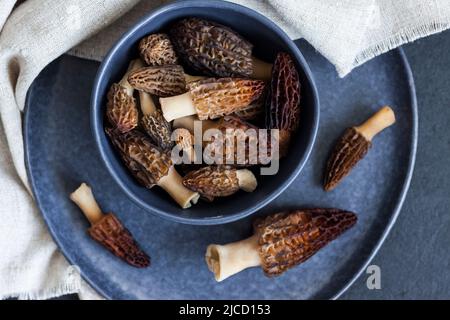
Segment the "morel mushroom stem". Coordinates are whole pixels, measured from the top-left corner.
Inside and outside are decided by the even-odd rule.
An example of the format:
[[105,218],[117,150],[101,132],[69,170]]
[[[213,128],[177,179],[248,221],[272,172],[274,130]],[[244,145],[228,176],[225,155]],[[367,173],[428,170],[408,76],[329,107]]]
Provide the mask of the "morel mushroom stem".
[[103,214],[100,208],[93,195],[90,187],[86,183],[82,183],[70,196],[70,199],[77,204],[89,221],[92,225],[94,225],[103,218]]
[[238,180],[239,188],[247,192],[252,192],[256,189],[257,185],[257,181],[254,175],[250,170],[246,169],[236,170],[236,175]]
[[244,240],[224,245],[211,244],[207,247],[207,251],[205,257],[209,270],[213,272],[216,280],[219,282],[245,269],[252,267],[256,267],[261,265],[261,259],[258,250],[258,235],[253,235],[253,236]]
[[130,84],[128,80],[129,75],[136,70],[143,67],[143,63],[140,59],[136,59],[136,60],[131,61],[127,71],[119,83],[122,87],[126,89],[128,95],[131,96],[133,95],[134,89]]
[[192,204],[196,204],[199,198],[199,194],[188,189],[183,185],[183,179],[177,172],[173,166],[169,170],[168,174],[160,179],[157,184],[167,192],[183,209],[191,207]]
[[253,70],[252,71],[252,78],[267,81],[271,79],[273,65],[254,57],[252,57]]
[[381,131],[395,123],[396,119],[395,120],[395,115],[392,109],[388,106],[384,106],[370,118],[361,125],[357,127],[355,127],[356,131],[357,131],[367,139],[367,141],[372,141],[373,137]]
[[160,98],[161,108],[163,112],[165,119],[170,122],[175,119],[183,117],[197,114],[197,111],[194,105],[192,97],[189,91],[186,93],[173,97],[164,98]]
[[142,91],[139,91],[139,95],[140,101],[141,110],[144,116],[148,115],[152,115],[157,109],[156,110],[156,106],[150,94],[147,93]]

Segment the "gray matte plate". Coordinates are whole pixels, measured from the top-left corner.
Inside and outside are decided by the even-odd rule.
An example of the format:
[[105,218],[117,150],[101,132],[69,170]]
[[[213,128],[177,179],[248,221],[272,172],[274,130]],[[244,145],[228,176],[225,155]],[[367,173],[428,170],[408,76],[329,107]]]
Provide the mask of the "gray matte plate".
[[[266,278],[260,269],[249,269],[219,284],[215,282],[204,262],[203,256],[208,243],[224,243],[241,239],[251,235],[251,217],[231,224],[216,226],[189,226],[163,220],[143,211],[131,202],[113,181],[100,160],[89,126],[89,103],[91,88],[98,64],[65,55],[47,67],[33,84],[28,96],[25,120],[25,138],[28,168],[35,197],[54,238],[70,262],[80,267],[83,276],[105,297],[119,299],[298,299],[338,297],[364,268],[381,244],[395,220],[405,196],[412,173],[417,139],[417,111],[413,81],[407,62],[400,49],[377,58],[357,69],[344,79],[339,79],[331,65],[308,45],[302,42],[300,47],[310,65],[318,86],[321,104],[320,129],[313,152],[304,170],[285,192],[258,214],[266,214],[297,207],[337,207],[357,212],[359,220],[356,226],[303,264],[277,278]],[[152,267],[142,270],[132,268],[113,256],[89,238],[86,232],[89,223],[67,197],[84,180],[92,186],[98,200],[105,212],[115,212],[152,258]],[[322,173],[326,158],[334,142],[345,128],[360,123],[384,103],[394,107],[398,123],[375,138],[374,147],[346,180],[334,192],[326,193],[321,190]]]

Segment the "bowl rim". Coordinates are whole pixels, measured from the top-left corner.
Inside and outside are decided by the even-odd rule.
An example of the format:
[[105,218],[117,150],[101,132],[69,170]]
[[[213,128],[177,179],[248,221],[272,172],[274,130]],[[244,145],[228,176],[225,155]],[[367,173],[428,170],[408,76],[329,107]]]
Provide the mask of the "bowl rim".
[[[218,225],[233,222],[244,218],[260,210],[280,195],[297,177],[304,167],[312,151],[317,135],[319,126],[320,110],[319,96],[313,75],[304,57],[294,42],[280,27],[268,18],[252,9],[238,4],[222,1],[200,0],[186,0],[184,1],[177,1],[160,7],[148,13],[122,35],[115,43],[102,61],[95,78],[90,101],[91,131],[102,160],[113,179],[130,199],[145,211],[171,221],[191,225]],[[312,132],[305,151],[295,167],[291,172],[288,178],[279,185],[266,197],[255,204],[245,209],[229,215],[212,217],[196,218],[190,218],[158,209],[134,194],[121,179],[114,168],[105,149],[102,145],[102,138],[105,134],[102,126],[99,125],[101,115],[99,102],[101,98],[100,85],[104,80],[107,69],[115,55],[125,44],[132,35],[153,19],[170,11],[179,10],[187,7],[194,7],[224,9],[233,10],[256,19],[273,30],[288,47],[303,70],[311,88],[313,109],[313,115]]]

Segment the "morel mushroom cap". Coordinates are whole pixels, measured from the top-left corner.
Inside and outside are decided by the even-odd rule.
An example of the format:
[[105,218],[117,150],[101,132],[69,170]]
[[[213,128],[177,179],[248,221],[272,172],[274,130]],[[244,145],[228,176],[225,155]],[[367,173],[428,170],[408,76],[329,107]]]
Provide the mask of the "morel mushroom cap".
[[139,44],[139,51],[142,58],[148,65],[153,66],[169,65],[178,63],[176,54],[174,50],[171,42],[169,38],[166,34],[161,33],[159,34],[152,34],[142,39]]
[[265,99],[260,98],[254,102],[249,105],[249,106],[242,110],[235,112],[235,115],[241,119],[247,121],[254,121],[259,120],[259,118],[263,115],[265,110],[264,109]]
[[185,75],[182,67],[178,65],[163,65],[165,66],[143,67],[131,73],[128,78],[128,82],[136,89],[142,91],[161,97],[175,96],[187,92]]
[[104,246],[115,255],[122,259],[131,265],[140,268],[148,267],[150,264],[150,258],[145,252],[141,250],[129,231],[125,228],[115,215],[111,213],[104,215],[101,211],[93,195],[90,187],[83,182],[79,188],[70,195],[70,199],[78,205],[90,222],[91,226],[88,230],[89,235],[95,240]]
[[385,106],[360,126],[347,129],[334,148],[327,163],[324,182],[324,189],[327,191],[334,189],[350,172],[361,159],[365,156],[372,145],[371,141],[376,134],[395,123],[395,115],[393,111],[390,107]]
[[196,155],[194,147],[193,148],[194,142],[194,138],[189,130],[184,128],[178,128],[173,131],[172,138],[175,142],[178,149],[177,152],[183,151],[183,163],[188,164],[192,164],[196,162]]
[[119,135],[112,130],[107,130],[107,133],[112,137],[112,141],[120,152],[124,162],[133,175],[140,183],[144,182],[146,187],[150,188],[156,184],[162,188],[183,208],[187,208],[198,201],[199,194],[184,187],[182,181],[182,177],[176,172],[171,159],[167,153],[161,151],[151,143],[150,139],[144,134],[136,130],[131,131],[125,134]]
[[213,119],[218,118],[245,109],[249,105],[260,97],[263,92],[265,85],[263,81],[255,80],[232,78],[211,78],[193,82],[188,84],[189,92],[175,97],[165,98],[161,98],[160,102],[163,113],[168,122],[181,117],[197,114],[200,120]]
[[210,76],[229,77],[253,77],[261,79],[266,79],[270,78],[271,65],[252,57],[252,52],[253,46],[234,31],[224,26],[217,23],[196,18],[188,18],[180,21],[171,28],[169,35],[176,50],[181,58],[189,65],[195,69]]
[[146,93],[141,91],[139,94],[140,98],[140,102],[141,108],[143,115],[141,120],[141,124],[144,129],[149,136],[157,146],[161,148],[162,150],[167,151],[171,149],[173,145],[173,141],[171,141],[171,137],[172,129],[170,123],[167,122],[163,116],[161,111],[157,109],[150,95]]
[[120,82],[112,85],[107,95],[107,100],[106,115],[111,125],[116,129],[123,133],[127,132],[135,128],[138,123],[138,112],[136,104],[136,101],[133,96],[133,87],[131,87],[127,80],[129,74],[142,65],[142,64],[139,60],[133,60],[130,64],[128,71]]
[[[223,164],[227,164],[241,166],[246,166],[260,164],[268,164],[271,159],[270,141],[268,136],[261,136],[259,128],[232,115],[221,118],[216,124],[215,129],[219,130],[220,134],[216,135],[211,138],[212,142],[206,143],[204,157],[212,156],[213,160],[219,155],[223,155]],[[260,144],[266,144],[264,149]]]
[[266,124],[269,129],[279,129],[279,149],[282,156],[286,155],[291,135],[297,128],[299,124],[300,106],[300,85],[299,76],[294,63],[290,55],[286,53],[278,53],[272,72],[272,77],[267,97]]
[[342,234],[356,223],[357,218],[354,213],[338,209],[306,209],[280,213],[256,221],[254,225],[255,234],[247,239],[225,245],[209,245],[205,257],[209,268],[215,275],[216,281],[221,281],[236,273],[250,267],[261,266],[266,276],[275,276],[305,261],[327,244]]
[[257,186],[257,181],[253,173],[247,169],[237,170],[228,166],[208,166],[198,170],[192,171],[185,176],[182,183],[188,188],[197,192],[203,197],[211,201],[216,197],[224,197],[232,195],[241,189],[247,192],[253,192]]

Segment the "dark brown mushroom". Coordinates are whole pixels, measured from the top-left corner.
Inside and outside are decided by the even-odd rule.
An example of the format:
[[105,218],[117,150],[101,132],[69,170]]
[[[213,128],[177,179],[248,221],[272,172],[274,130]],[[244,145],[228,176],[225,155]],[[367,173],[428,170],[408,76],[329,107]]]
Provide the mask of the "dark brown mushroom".
[[107,133],[112,137],[111,139],[117,148],[128,168],[135,177],[145,177],[146,187],[150,187],[157,185],[164,189],[182,208],[187,208],[196,203],[199,197],[198,193],[192,191],[184,187],[182,182],[182,178],[176,171],[168,154],[162,151],[152,144],[149,138],[144,134],[136,130],[131,131],[125,134],[119,135],[112,130],[107,129]]
[[305,209],[279,213],[256,221],[254,225],[254,235],[244,240],[224,245],[209,245],[205,256],[209,269],[213,272],[217,281],[221,281],[247,268],[260,266],[267,276],[276,276],[297,265],[307,260],[326,245],[352,227],[357,221],[356,215],[348,211],[337,209]]
[[110,124],[117,130],[123,133],[127,132],[135,128],[138,124],[138,110],[136,105],[136,101],[133,96],[134,89],[127,80],[130,73],[142,66],[142,62],[139,60],[133,60],[130,65],[126,73],[120,82],[112,85],[107,95],[107,99],[106,114]]
[[242,77],[246,78],[251,77],[258,79],[266,80],[270,79],[272,65],[262,61],[252,56],[252,45],[231,29],[217,23],[196,18],[186,18],[176,23],[170,28],[169,35],[172,41],[173,45],[179,56],[186,64],[199,71],[210,76],[229,77]]
[[188,188],[199,193],[203,197],[211,201],[218,197],[226,197],[235,193],[241,189],[247,192],[253,192],[257,186],[257,181],[254,175],[250,170],[244,169],[238,170],[228,166],[207,166],[200,169],[189,172],[183,179],[183,184]]
[[163,66],[156,66],[140,68],[130,73],[128,80],[131,86],[137,90],[146,92],[159,97],[167,97],[179,95],[187,91],[187,83],[203,79],[205,77],[196,77],[185,74],[182,67],[178,65],[165,65]]
[[131,234],[122,224],[113,213],[103,214],[94,197],[91,189],[87,184],[82,183],[79,188],[70,195],[70,199],[76,203],[91,223],[91,226],[88,230],[89,235],[95,240],[105,247],[115,255],[122,259],[131,265],[140,268],[144,268],[150,266],[150,258],[145,252],[141,250]]
[[300,85],[299,76],[294,63],[290,55],[286,53],[279,53],[274,64],[270,86],[268,92],[266,110],[266,128],[279,130],[279,152],[281,157],[287,154],[291,136],[293,132],[299,127],[300,105]]
[[152,34],[142,39],[139,44],[139,51],[142,58],[148,65],[153,66],[159,66],[164,65],[177,64],[178,60],[169,37],[166,34],[161,33],[157,34]]
[[376,134],[395,123],[395,115],[393,111],[390,107],[385,106],[381,109],[365,122],[361,125],[357,127],[348,128],[335,146],[328,160],[326,170],[324,182],[324,189],[327,191],[334,189],[350,172],[361,159],[363,159],[372,145],[371,141]]

